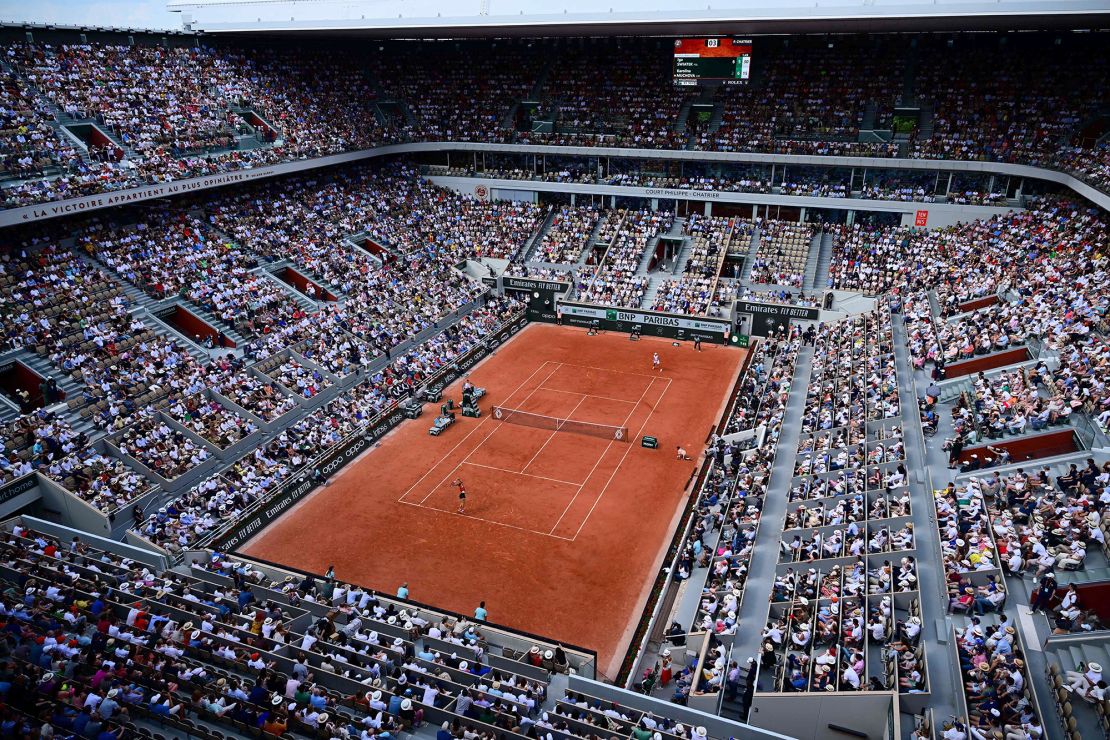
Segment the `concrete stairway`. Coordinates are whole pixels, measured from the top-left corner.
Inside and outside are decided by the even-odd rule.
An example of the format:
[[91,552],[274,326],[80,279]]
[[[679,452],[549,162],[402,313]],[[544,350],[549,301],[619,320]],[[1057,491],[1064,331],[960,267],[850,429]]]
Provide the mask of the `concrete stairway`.
[[684,274],[685,266],[689,259],[693,244],[692,238],[684,238],[682,244],[670,271],[673,276],[680,276]]
[[816,260],[813,265],[812,276],[807,271],[807,280],[805,284],[812,290],[824,290],[828,288],[829,270],[833,253],[833,233],[825,232],[820,235],[820,243]]
[[537,75],[532,87],[529,92],[529,99],[538,101],[542,100],[543,90],[550,75],[552,65],[550,62],[544,65]]
[[719,102],[715,102],[714,109],[707,126],[707,130],[710,132],[714,132],[718,130],[722,124],[724,111],[725,107],[723,103]]
[[145,309],[153,313],[167,304],[170,299],[158,299],[152,296],[133,283],[120,276],[111,268],[96,258],[89,256],[86,252],[75,249],[74,252],[80,260],[97,270],[109,275],[116,276],[118,282],[122,288],[127,299],[132,305],[132,310],[138,308]]
[[668,278],[666,275],[648,276],[648,283],[641,306],[646,309],[650,309],[654,303],[659,291],[663,284]]
[[269,280],[280,287],[287,292],[307,313],[314,313],[318,308],[315,302],[275,276],[265,267],[258,267],[250,271]]
[[533,259],[535,250],[537,246],[541,242],[544,235],[549,231],[557,213],[559,212],[557,208],[552,208],[547,214],[539,227],[525,242],[514,258],[518,258],[523,261],[528,261]]
[[5,424],[18,418],[21,414],[17,405],[12,401],[5,397],[0,399],[0,424]]
[[818,232],[812,239],[807,257],[806,268],[804,273],[802,285],[812,287],[816,279],[816,275],[819,262],[819,258],[824,238],[824,232]]
[[799,392],[808,387],[812,367],[813,349],[805,346],[799,354],[790,396],[784,416],[775,459],[769,481],[744,591],[745,595],[740,606],[738,621],[742,628],[737,633],[732,650],[733,659],[743,666],[749,657],[758,655],[762,632],[768,618],[769,604],[767,596],[771,593],[779,555],[779,539],[787,509],[788,492],[792,480],[795,458],[805,404],[805,392]]
[[194,303],[185,301],[179,301],[180,305],[188,311],[218,330],[222,331],[230,340],[240,347],[247,343],[248,339],[228,323],[219,318],[206,309]]
[[[66,395],[67,399],[77,398],[81,395],[85,388],[84,384],[80,383],[53,365],[46,356],[39,355],[29,350],[20,352],[15,358],[44,378],[54,378],[58,386]],[[70,412],[64,405],[58,407],[68,419],[72,428],[79,433],[86,433],[91,439],[99,436],[97,429],[92,423],[80,417],[78,411]],[[7,421],[5,417],[0,416],[0,420]]]
[[23,350],[15,358],[44,378],[54,378],[59,388],[66,394],[67,398],[79,396],[84,389],[83,385],[51,363],[45,355],[41,355],[29,350]]
[[755,262],[758,256],[761,228],[753,229],[748,252],[748,256],[745,260],[741,274],[741,284],[746,285],[749,283],[752,270]]
[[921,106],[920,115],[918,139],[922,140],[926,140],[932,137],[934,125],[934,111],[931,103],[926,103]]
[[878,112],[878,105],[876,101],[871,100],[866,105],[862,120],[860,127],[861,131],[867,131],[874,130]]
[[685,133],[687,124],[692,106],[695,101],[693,98],[688,98],[682,105],[674,123],[673,127],[676,133],[681,134]]
[[908,106],[914,104],[916,100],[917,74],[920,56],[920,51],[918,47],[919,39],[914,38],[910,42],[906,54],[902,81],[903,85],[900,97],[900,104]]

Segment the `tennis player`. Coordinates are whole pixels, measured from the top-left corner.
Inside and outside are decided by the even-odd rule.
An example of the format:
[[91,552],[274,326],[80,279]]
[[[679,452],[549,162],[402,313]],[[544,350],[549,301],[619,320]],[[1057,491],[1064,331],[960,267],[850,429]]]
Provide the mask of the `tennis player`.
[[660,372],[662,371],[661,364],[661,360],[658,352],[654,352],[652,359],[652,369]]
[[452,483],[452,485],[458,488],[458,494],[459,504],[457,509],[457,513],[465,513],[466,495],[466,491],[465,486],[461,478],[457,478]]

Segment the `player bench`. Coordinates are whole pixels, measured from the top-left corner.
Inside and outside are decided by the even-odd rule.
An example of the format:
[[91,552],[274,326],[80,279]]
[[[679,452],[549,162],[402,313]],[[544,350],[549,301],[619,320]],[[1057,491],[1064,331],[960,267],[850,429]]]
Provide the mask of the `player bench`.
[[428,434],[432,436],[438,436],[446,429],[456,422],[454,416],[437,416],[432,425],[428,430]]

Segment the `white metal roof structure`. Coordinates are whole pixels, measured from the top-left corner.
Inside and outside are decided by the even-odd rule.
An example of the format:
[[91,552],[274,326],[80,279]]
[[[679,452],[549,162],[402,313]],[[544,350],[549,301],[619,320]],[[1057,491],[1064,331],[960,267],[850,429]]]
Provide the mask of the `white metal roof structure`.
[[530,0],[469,0],[448,4],[436,0],[167,0],[167,10],[181,12],[183,21],[189,28],[210,33],[254,33],[270,35],[308,35],[395,38],[434,38],[544,36],[629,36],[693,34],[836,33],[912,31],[953,31],[1045,29],[1089,29],[1110,27],[1110,0],[818,0],[754,0],[745,4],[735,0],[610,0],[599,3],[588,0],[557,0],[541,3]]

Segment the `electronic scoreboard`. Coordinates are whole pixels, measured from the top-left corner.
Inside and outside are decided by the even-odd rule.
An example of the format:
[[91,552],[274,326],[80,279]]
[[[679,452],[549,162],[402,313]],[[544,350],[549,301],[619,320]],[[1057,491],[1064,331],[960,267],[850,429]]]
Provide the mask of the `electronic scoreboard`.
[[696,38],[676,39],[674,43],[674,78],[676,85],[696,85],[702,82],[720,82],[730,84],[739,84],[749,80],[752,45],[751,39],[722,38]]

